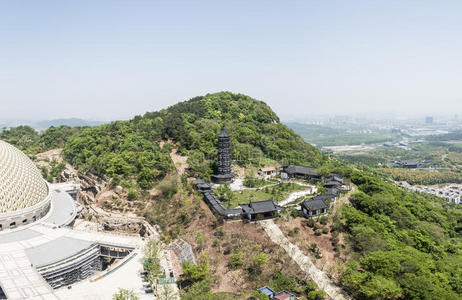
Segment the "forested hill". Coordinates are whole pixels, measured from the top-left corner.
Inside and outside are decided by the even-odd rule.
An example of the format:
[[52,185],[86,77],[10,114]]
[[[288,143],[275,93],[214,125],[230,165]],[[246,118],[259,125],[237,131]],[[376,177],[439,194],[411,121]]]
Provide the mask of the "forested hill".
[[[40,134],[29,127],[19,127],[0,132],[0,139],[10,142],[29,154],[34,154],[62,146],[68,160],[81,170],[112,178],[114,183],[123,178],[130,188],[134,182],[142,189],[148,189],[158,180],[164,178],[174,167],[170,156],[172,145],[164,141],[172,140],[181,154],[188,156],[192,176],[207,176],[211,174],[216,155],[217,134],[224,124],[232,136],[233,157],[239,163],[265,164],[274,160],[317,166],[320,173],[325,174],[334,171],[343,175],[356,185],[356,192],[349,198],[351,205],[344,204],[331,218],[330,232],[335,254],[340,260],[349,260],[346,264],[339,264],[341,286],[356,299],[459,299],[462,292],[462,211],[459,205],[448,203],[433,196],[404,190],[366,170],[360,170],[336,160],[327,158],[280,122],[277,116],[265,103],[244,95],[222,92],[191,99],[157,112],[151,112],[128,121],[119,121],[95,127],[74,128],[63,126],[57,128],[51,127]],[[175,236],[184,230],[190,235],[190,229],[184,228],[187,218],[183,211],[192,212],[196,210],[185,210],[186,206],[161,205],[156,201],[156,205],[146,206],[139,213],[148,217],[164,229],[171,220],[170,234]],[[176,199],[168,191],[164,203],[170,203]],[[178,191],[176,181],[171,190],[174,195]],[[174,217],[173,209],[181,213]],[[182,199],[182,192],[178,193],[178,199]],[[161,189],[167,185],[158,184]]]
[[255,164],[268,162],[273,160],[318,166],[322,161],[323,157],[315,148],[305,142],[297,135],[280,122],[278,116],[263,102],[244,95],[227,92],[220,92],[182,102],[160,111],[147,113],[143,116],[137,116],[129,121],[119,121],[104,125],[84,129],[69,138],[64,147],[65,155],[69,161],[82,170],[111,177],[135,177],[142,188],[148,188],[153,180],[161,178],[173,168],[169,155],[171,148],[168,143],[162,149],[159,145],[161,141],[171,140],[178,146],[180,154],[188,156],[192,175],[211,176],[216,155],[217,134],[224,125],[232,136],[233,158],[242,165],[251,162]]

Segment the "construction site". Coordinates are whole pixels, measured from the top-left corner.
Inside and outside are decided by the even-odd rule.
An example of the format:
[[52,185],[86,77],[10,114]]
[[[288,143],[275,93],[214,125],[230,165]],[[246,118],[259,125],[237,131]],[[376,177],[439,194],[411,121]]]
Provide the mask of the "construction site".
[[[144,246],[149,239],[159,240],[158,231],[142,218],[134,216],[108,213],[96,206],[92,206],[89,200],[101,191],[101,184],[92,178],[82,174],[74,174],[73,179],[64,183],[48,184],[40,175],[31,161],[17,149],[2,141],[2,156],[12,161],[2,162],[3,172],[10,180],[3,180],[0,189],[18,191],[18,198],[29,196],[19,191],[27,191],[31,195],[22,202],[1,199],[3,210],[0,214],[3,226],[0,231],[0,299],[109,299],[121,288],[131,290],[141,299],[155,299],[155,292],[143,276]],[[163,270],[173,277],[173,270],[169,252],[160,251]],[[24,179],[18,179],[22,174],[26,174]],[[91,214],[93,221],[87,218]],[[168,282],[174,285],[174,279]]]

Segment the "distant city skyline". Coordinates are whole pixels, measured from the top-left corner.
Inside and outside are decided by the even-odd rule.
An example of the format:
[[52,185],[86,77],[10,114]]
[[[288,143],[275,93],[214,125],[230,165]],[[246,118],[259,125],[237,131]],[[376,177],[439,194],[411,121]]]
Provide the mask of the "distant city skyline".
[[167,1],[1,1],[0,9],[0,120],[48,120],[66,118],[106,121],[131,118],[149,111],[155,111],[194,97],[224,90],[245,94],[268,103],[283,119],[294,119],[309,115],[327,115],[389,113],[415,115],[462,114],[462,20],[460,16],[462,2],[458,1],[347,1]]

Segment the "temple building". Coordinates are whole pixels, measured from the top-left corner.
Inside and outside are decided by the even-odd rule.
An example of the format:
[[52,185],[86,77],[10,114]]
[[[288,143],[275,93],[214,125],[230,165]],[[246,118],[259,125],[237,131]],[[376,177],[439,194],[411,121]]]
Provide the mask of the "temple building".
[[253,221],[261,219],[265,219],[277,217],[279,212],[284,208],[275,203],[273,199],[268,200],[252,202],[251,200],[248,204],[238,204],[242,209],[242,216],[248,220]]
[[224,125],[221,132],[218,136],[218,165],[217,174],[213,175],[214,181],[219,184],[232,182],[234,175],[231,169],[231,153],[230,136],[227,132]]

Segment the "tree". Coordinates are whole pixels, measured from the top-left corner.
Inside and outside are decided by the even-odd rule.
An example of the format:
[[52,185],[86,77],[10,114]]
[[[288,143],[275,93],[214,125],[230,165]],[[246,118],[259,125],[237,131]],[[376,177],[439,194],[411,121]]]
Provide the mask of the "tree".
[[139,297],[135,294],[133,290],[122,289],[118,289],[120,290],[115,294],[113,295],[112,299],[115,300],[139,300]]
[[307,299],[310,300],[322,300],[326,298],[327,294],[324,290],[317,290],[315,291],[310,291],[307,295]]
[[252,297],[257,300],[270,300],[269,296],[263,293],[261,293],[257,291],[253,291],[252,293]]
[[160,275],[161,269],[160,261],[159,256],[160,249],[157,243],[154,239],[149,239],[146,243],[144,249],[144,254],[145,258],[144,263],[144,269],[147,273],[147,277],[151,285],[153,285],[156,278]]
[[378,233],[377,233],[371,228],[363,226],[357,226],[352,228],[352,234],[355,244],[356,248],[361,251],[368,252],[380,250],[385,248],[386,244]]
[[220,185],[216,190],[215,190],[220,200],[226,203],[227,201],[229,207],[231,202],[236,198],[235,194],[232,191],[228,183]]
[[183,269],[184,281],[191,283],[197,282],[206,279],[209,275],[209,266],[207,261],[207,257],[204,253],[200,258],[200,263],[196,265],[189,261],[187,261],[183,262]]
[[175,294],[173,287],[169,284],[165,284],[160,286],[160,292],[158,298],[161,300],[171,300],[176,299]]
[[138,176],[137,181],[140,187],[145,190],[152,188],[154,177],[153,172],[149,169],[145,167],[138,173]]
[[390,278],[386,278],[382,276],[374,276],[366,282],[361,288],[359,292],[364,298],[369,299],[402,299],[402,290],[397,282]]

